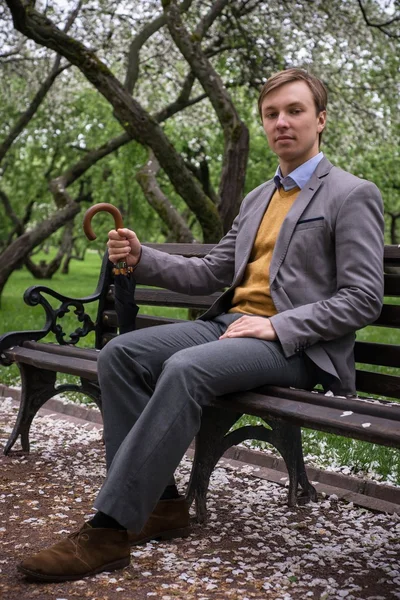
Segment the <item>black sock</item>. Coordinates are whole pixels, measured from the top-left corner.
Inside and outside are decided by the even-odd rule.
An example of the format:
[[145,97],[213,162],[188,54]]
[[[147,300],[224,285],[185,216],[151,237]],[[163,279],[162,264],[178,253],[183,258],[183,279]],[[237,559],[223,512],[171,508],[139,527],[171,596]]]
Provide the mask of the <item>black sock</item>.
[[175,499],[180,497],[180,495],[177,488],[175,484],[171,485],[168,485],[165,489],[160,499],[161,500],[166,500]]
[[116,520],[111,517],[100,511],[95,514],[95,516],[88,522],[92,528],[107,528],[121,530],[125,530],[126,528],[119,524]]

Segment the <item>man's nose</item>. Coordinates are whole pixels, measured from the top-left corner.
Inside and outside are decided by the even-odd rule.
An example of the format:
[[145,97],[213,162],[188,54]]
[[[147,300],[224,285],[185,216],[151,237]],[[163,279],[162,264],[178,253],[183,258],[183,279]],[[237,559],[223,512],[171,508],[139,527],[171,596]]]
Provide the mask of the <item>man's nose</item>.
[[288,127],[288,125],[285,113],[281,112],[281,114],[280,112],[277,119],[276,126],[279,128],[283,128]]

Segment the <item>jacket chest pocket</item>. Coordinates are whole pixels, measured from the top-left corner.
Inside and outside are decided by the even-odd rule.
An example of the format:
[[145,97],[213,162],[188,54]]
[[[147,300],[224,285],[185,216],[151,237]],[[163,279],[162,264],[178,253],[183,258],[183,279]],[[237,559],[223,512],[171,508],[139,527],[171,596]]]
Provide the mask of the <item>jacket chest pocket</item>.
[[312,220],[298,223],[295,229],[290,243],[286,260],[293,262],[298,270],[310,274],[326,277],[332,277],[333,272],[332,268],[335,262],[335,256],[334,243],[332,237],[324,219]]

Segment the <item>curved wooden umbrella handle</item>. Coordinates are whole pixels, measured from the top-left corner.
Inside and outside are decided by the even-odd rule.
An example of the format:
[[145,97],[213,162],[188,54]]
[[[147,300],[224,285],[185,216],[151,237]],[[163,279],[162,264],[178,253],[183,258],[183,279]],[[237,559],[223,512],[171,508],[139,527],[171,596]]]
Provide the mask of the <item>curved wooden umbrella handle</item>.
[[113,215],[115,224],[115,229],[124,228],[122,216],[118,208],[113,205],[109,203],[99,203],[89,207],[84,216],[83,223],[83,229],[86,236],[89,240],[95,240],[97,236],[94,233],[91,224],[92,217],[97,213],[103,211],[108,212]]

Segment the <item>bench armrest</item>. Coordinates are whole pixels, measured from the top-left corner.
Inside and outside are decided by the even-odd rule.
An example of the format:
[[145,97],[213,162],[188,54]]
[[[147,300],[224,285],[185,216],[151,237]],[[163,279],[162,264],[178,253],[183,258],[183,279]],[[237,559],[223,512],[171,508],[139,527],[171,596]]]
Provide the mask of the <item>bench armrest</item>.
[[[106,253],[104,257],[96,290],[93,294],[78,299],[63,295],[48,287],[41,285],[30,286],[25,292],[23,297],[26,304],[30,306],[41,305],[45,312],[46,319],[43,329],[9,332],[0,336],[0,363],[8,366],[11,362],[4,356],[3,351],[17,345],[22,345],[27,341],[39,341],[51,332],[55,335],[57,342],[61,345],[73,345],[92,331],[96,329],[96,324],[85,310],[85,306],[94,302],[99,302],[99,309],[103,310],[103,305],[111,280],[111,264]],[[64,333],[62,325],[57,321],[72,311],[76,314],[77,319],[82,325],[70,333]],[[59,301],[59,307],[53,308],[45,294]]]
[[[0,337],[0,362],[7,365],[11,363],[2,355],[4,350],[17,345],[22,345],[26,340],[37,341],[43,338],[50,332],[54,333],[57,341],[60,345],[71,344],[75,344],[83,337],[95,329],[95,324],[90,316],[85,310],[85,305],[99,300],[101,293],[97,291],[92,295],[81,298],[72,298],[61,294],[45,286],[38,285],[29,287],[25,292],[23,297],[26,304],[30,306],[34,306],[41,305],[45,311],[46,319],[43,329],[11,332],[6,333]],[[75,314],[77,319],[82,325],[69,334],[65,333],[62,325],[57,321],[72,310]],[[54,309],[44,294],[56,299],[60,302],[59,306]]]

